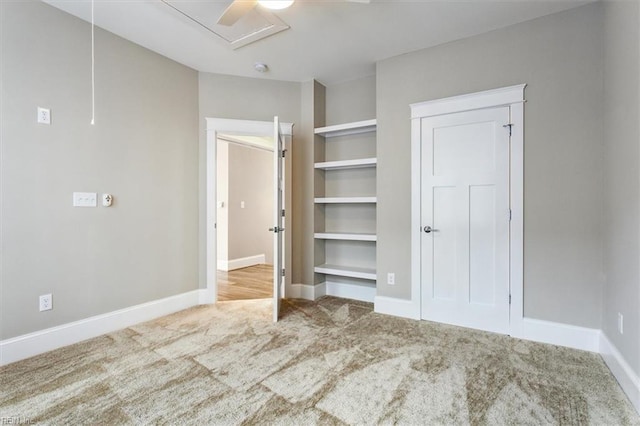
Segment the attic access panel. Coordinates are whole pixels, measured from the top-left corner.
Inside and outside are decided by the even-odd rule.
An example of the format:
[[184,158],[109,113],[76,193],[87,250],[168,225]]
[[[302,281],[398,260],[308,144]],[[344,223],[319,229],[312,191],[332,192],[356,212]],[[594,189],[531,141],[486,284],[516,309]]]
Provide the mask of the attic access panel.
[[256,7],[239,19],[235,24],[230,26],[218,25],[217,21],[229,4],[224,2],[204,1],[166,0],[161,1],[168,6],[202,28],[216,35],[227,42],[234,50],[288,29],[291,28],[275,15],[265,10]]

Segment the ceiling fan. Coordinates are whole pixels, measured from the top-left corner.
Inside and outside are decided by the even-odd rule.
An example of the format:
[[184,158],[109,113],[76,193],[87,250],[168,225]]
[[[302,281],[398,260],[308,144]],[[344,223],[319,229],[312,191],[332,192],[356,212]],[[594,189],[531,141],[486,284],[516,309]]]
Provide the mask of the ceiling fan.
[[[264,7],[271,9],[283,9],[288,7],[295,2],[292,0],[278,0],[274,1],[264,0],[234,0],[227,8],[220,17],[217,22],[218,25],[231,26],[237,22],[240,18],[252,10],[259,4]],[[344,0],[348,2],[363,3],[370,3],[370,0]]]

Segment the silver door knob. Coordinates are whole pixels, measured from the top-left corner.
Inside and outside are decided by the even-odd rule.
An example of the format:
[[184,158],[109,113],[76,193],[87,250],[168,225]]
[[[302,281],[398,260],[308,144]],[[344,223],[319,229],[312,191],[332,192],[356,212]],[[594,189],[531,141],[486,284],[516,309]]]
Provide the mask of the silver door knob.
[[425,233],[430,233],[432,232],[432,228],[429,226],[425,226],[423,229]]

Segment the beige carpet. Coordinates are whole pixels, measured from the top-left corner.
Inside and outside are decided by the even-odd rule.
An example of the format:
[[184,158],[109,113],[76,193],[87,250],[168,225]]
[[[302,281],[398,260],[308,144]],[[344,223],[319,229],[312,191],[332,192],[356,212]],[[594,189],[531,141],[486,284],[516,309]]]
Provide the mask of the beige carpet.
[[374,314],[370,304],[325,297],[318,302],[286,301],[283,320],[276,325],[269,321],[269,301],[224,302],[212,307],[198,307],[1,368],[0,418],[27,419],[40,424],[276,424],[289,425],[334,424],[400,424],[415,425],[458,424],[489,425],[512,424],[640,425],[639,417],[598,355],[447,326]]

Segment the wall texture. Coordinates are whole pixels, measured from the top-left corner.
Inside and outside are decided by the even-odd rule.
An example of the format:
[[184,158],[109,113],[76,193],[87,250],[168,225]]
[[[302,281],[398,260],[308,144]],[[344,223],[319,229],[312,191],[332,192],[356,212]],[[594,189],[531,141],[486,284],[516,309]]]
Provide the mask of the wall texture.
[[[248,78],[207,73],[199,73],[200,128],[199,197],[200,204],[199,229],[199,245],[200,253],[199,276],[200,288],[206,288],[206,264],[207,260],[206,239],[206,117],[248,120],[272,121],[274,115],[278,115],[281,121],[294,123],[292,148],[293,164],[293,200],[298,200],[310,196],[303,190],[304,186],[300,178],[301,170],[296,163],[297,154],[305,149],[305,133],[300,131],[301,99],[301,83]],[[292,236],[297,235],[301,221],[296,222],[296,217],[300,213],[295,209],[301,205],[294,203]],[[298,240],[294,240],[291,250],[294,264],[302,252]],[[293,275],[297,273],[294,266]]]
[[[267,264],[273,264],[273,233],[268,231],[273,225],[273,152],[240,146],[235,144],[229,144],[229,194],[227,207],[229,222],[228,234],[229,260],[237,259],[264,254]],[[244,201],[244,208],[240,205]]]
[[376,76],[369,76],[363,78],[330,85],[326,87],[326,124],[331,125],[371,119],[376,117]]
[[[196,72],[104,31],[96,29],[96,125],[91,127],[90,27],[87,23],[40,2],[1,2],[2,62],[1,190],[2,240],[0,340],[180,293],[197,289],[198,217],[197,179],[198,145],[198,81]],[[116,200],[111,208],[72,208],[73,191],[112,193]],[[36,107],[52,108],[52,124],[36,124]],[[53,311],[38,312],[38,295],[53,293]]]
[[[607,336],[629,363],[636,373],[640,375],[640,178],[640,23],[639,2],[612,2],[604,2],[604,76],[605,80],[604,117],[604,229],[604,270],[606,277],[604,292],[602,329]],[[617,327],[618,312],[624,315],[624,335],[619,334]]]
[[216,220],[217,226],[217,247],[216,254],[217,260],[229,261],[229,240],[228,242],[229,235],[228,231],[229,223],[228,205],[229,195],[229,143],[222,142],[218,141],[216,146],[217,150],[216,165],[216,203],[222,202],[224,207],[217,206],[217,216]]
[[526,317],[597,328],[601,325],[602,269],[602,78],[602,25],[600,4],[593,4],[509,27],[467,39],[381,61],[377,67],[378,165],[378,254],[377,269],[379,281],[389,272],[396,272],[396,286],[378,285],[378,295],[410,299],[410,103],[418,102],[523,83],[527,83],[525,114],[525,189],[524,305]]

